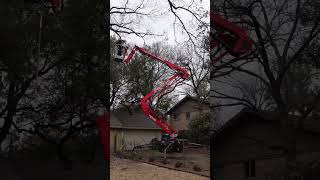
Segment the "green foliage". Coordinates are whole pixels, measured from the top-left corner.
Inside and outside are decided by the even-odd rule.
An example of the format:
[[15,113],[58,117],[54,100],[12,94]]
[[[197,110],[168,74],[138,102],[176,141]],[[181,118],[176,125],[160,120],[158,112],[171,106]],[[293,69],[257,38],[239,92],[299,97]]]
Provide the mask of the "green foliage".
[[[153,89],[161,84],[171,75],[173,71],[164,65],[137,52],[134,57],[132,61],[129,65],[125,65],[121,63],[116,62],[113,60],[114,52],[114,44],[115,38],[111,36],[111,55],[112,59],[111,66],[111,100],[115,108],[118,109],[122,107],[118,104],[130,104],[132,108],[134,103],[138,103],[141,97],[145,95]],[[160,56],[166,58],[171,59],[174,55],[173,49],[162,43],[157,42],[145,48],[152,53]],[[156,104],[152,105],[155,111],[165,112],[171,105],[173,96],[169,94],[160,97],[160,98],[155,100]]]
[[210,141],[210,119],[209,114],[206,114],[200,117],[201,118],[191,120],[191,121],[188,126],[188,133],[187,133],[190,140],[190,141],[201,144],[209,145]]
[[176,138],[181,139],[189,139],[189,131],[187,130],[180,130],[178,133],[178,137]]

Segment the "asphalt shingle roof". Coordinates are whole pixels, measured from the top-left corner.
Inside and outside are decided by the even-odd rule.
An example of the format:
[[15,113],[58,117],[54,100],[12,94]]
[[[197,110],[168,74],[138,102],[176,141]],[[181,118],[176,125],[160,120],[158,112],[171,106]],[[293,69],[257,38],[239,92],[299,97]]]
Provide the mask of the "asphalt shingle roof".
[[156,123],[152,121],[149,117],[145,116],[142,112],[133,112],[131,115],[128,111],[125,111],[121,112],[112,112],[111,114],[110,127],[113,128],[118,128],[137,129],[161,129]]
[[210,103],[208,99],[204,100],[204,101],[199,99],[195,97],[193,97],[189,95],[186,96],[177,103],[166,112],[166,114],[170,114],[172,112],[180,106],[185,102],[189,100],[200,102],[204,104],[208,104],[209,105]]
[[[241,111],[236,115],[224,124],[219,128],[218,128],[214,134],[215,137],[219,137],[218,136],[222,137],[224,133],[232,131],[236,128],[245,123],[252,123],[256,121],[273,122],[280,124],[279,114],[277,112],[263,111],[257,111],[246,109],[244,109]],[[302,130],[309,132],[316,133],[320,133],[320,123],[319,118],[315,117],[307,117],[306,119],[302,121]],[[297,121],[300,117],[295,115],[289,115],[290,124],[292,124]]]

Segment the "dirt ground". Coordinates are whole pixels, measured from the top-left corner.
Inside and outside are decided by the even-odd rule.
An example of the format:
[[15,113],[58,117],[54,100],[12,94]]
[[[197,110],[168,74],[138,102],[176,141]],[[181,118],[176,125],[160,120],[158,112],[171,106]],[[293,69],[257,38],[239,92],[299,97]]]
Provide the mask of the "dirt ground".
[[[164,161],[165,157],[164,154],[156,150],[140,150],[123,152],[115,155],[118,158],[111,160],[111,169],[113,168],[114,172],[111,171],[111,177],[120,177],[125,179],[131,177],[131,173],[136,172],[141,172],[141,174],[137,174],[138,178],[143,177],[147,174],[149,174],[148,178],[162,178],[163,174],[168,174],[161,171],[170,172],[168,178],[172,180],[172,177],[180,177],[180,176],[174,173],[182,173],[181,178],[187,178],[192,177],[191,179],[195,177],[209,179],[210,175],[210,162],[209,153],[208,149],[204,148],[185,148],[183,153],[171,153],[166,155],[166,161]],[[125,166],[121,167],[121,163],[126,164],[130,164],[129,167]],[[125,171],[126,173],[121,173]],[[129,174],[127,177],[127,172]]]
[[160,167],[137,161],[135,161],[127,159],[122,159],[114,157],[111,157],[110,166],[110,174],[111,180],[161,180],[168,179],[179,180],[209,180],[209,178],[198,175],[169,169]]

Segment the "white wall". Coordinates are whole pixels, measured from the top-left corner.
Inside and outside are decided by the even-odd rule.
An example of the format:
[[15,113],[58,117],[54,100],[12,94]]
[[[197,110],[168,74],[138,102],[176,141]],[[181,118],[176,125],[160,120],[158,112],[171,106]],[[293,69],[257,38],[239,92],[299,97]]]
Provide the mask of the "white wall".
[[134,146],[140,145],[149,144],[153,138],[161,139],[161,130],[142,130],[144,129],[139,130],[131,129],[111,129],[110,132],[110,152],[114,152],[116,144],[117,144],[117,149],[118,149],[123,145],[122,142],[123,142],[127,150],[132,150]]

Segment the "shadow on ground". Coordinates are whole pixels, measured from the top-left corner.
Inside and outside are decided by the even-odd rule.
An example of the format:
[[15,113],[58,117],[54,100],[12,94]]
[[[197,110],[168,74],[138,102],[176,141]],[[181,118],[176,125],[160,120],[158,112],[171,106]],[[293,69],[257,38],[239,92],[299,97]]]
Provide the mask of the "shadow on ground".
[[60,160],[55,159],[51,159],[39,158],[35,156],[30,156],[28,157],[14,157],[0,158],[0,179],[3,180],[70,180],[74,179],[79,180],[107,180],[109,169],[107,166],[105,161],[101,158],[89,163],[90,162],[78,161],[74,161],[72,170],[66,170]]

